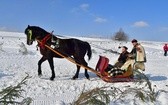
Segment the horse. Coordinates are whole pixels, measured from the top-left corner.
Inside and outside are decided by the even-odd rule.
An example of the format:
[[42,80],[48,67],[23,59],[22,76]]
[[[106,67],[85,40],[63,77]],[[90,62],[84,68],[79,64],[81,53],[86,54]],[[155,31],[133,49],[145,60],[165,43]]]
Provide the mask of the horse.
[[[88,59],[89,60],[90,60],[92,55],[92,52],[90,44],[88,42],[79,40],[80,39],[71,38],[67,39],[59,38],[43,29],[38,26],[30,26],[29,24],[25,30],[25,33],[27,37],[27,45],[32,45],[35,40],[39,40],[42,42],[37,44],[40,48],[40,52],[42,55],[41,59],[38,62],[38,75],[41,76],[42,74],[41,65],[44,61],[48,60],[52,74],[50,78],[50,80],[54,80],[55,77],[54,64],[53,58],[55,57],[58,58],[63,58],[63,57],[57,54],[45,47],[45,44],[49,46],[52,46],[53,49],[58,51],[62,54],[67,57],[72,57],[76,63],[80,64],[84,66],[87,66],[88,64],[85,60],[84,58],[87,53]],[[77,70],[75,74],[72,78],[73,80],[77,79],[80,71],[81,66],[75,65],[77,66]],[[89,79],[89,75],[87,71],[87,69],[85,69],[85,76],[88,80]]]

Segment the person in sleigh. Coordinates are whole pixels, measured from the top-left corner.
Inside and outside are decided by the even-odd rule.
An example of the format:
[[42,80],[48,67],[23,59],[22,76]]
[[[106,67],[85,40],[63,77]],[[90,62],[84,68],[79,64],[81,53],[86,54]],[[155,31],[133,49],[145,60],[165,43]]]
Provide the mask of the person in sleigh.
[[[138,43],[139,42],[135,39],[132,40],[133,47],[132,51],[129,53],[127,53],[125,57],[123,57],[125,58],[120,60],[124,61],[126,61],[122,63],[124,64],[117,65],[120,63],[117,63],[122,61],[119,61],[119,58],[118,61],[114,66],[110,65],[109,65],[105,71],[108,72],[109,76],[115,77],[116,76],[120,75],[129,76],[133,76],[133,72],[131,71],[136,70],[138,70],[139,69],[144,71],[145,70],[145,66],[144,64],[146,61],[146,56],[145,51],[142,45]],[[124,52],[123,48],[122,51],[122,52],[119,57],[120,58]]]
[[117,61],[114,65],[114,67],[116,67],[121,68],[127,60],[128,58],[129,52],[127,50],[129,49],[125,46],[120,47],[118,48],[122,48],[122,51]]
[[123,47],[118,47],[121,48],[122,51],[118,58],[116,63],[113,65],[109,64],[105,71],[108,72],[109,76],[115,76],[124,74],[127,70],[131,62],[132,63],[131,61],[130,63],[129,56],[130,54],[127,50],[129,49],[125,46],[121,46]]

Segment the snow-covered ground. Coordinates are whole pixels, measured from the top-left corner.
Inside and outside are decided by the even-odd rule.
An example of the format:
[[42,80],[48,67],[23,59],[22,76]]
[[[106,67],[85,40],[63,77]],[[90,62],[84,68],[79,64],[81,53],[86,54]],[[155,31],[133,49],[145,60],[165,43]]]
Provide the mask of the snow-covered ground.
[[[96,87],[109,86],[123,87],[129,85],[134,86],[135,84],[131,82],[123,83],[107,83],[103,81],[94,74],[89,72],[91,80],[85,79],[84,75],[84,71],[85,70],[81,69],[79,79],[75,80],[70,80],[74,75],[76,71],[76,66],[68,61],[64,59],[59,59],[55,58],[54,61],[55,67],[56,77],[54,81],[50,81],[49,79],[51,75],[51,71],[49,65],[47,61],[42,64],[42,68],[43,76],[39,78],[37,74],[37,63],[41,56],[39,52],[40,51],[36,51],[36,42],[31,46],[26,46],[28,50],[28,55],[23,55],[20,51],[20,46],[19,46],[22,42],[26,44],[26,36],[22,33],[0,32],[0,90],[6,87],[11,85],[15,85],[23,79],[26,75],[27,72],[31,77],[28,81],[26,86],[22,87],[26,90],[25,91],[22,96],[33,98],[34,101],[32,105],[63,105],[63,103],[66,105],[74,101],[82,91],[85,86],[85,90],[89,90]],[[157,90],[162,89],[168,91],[168,57],[163,56],[162,46],[165,44],[162,42],[141,41],[141,43],[145,48],[147,55],[146,71],[144,72],[147,76],[153,85],[156,85],[155,89]],[[92,58],[89,62],[89,67],[95,68],[95,67],[100,55],[106,56],[110,59],[110,63],[113,64],[117,59],[118,55],[99,49],[93,46],[99,46],[105,49],[112,49],[118,51],[118,46],[124,45],[128,47],[130,52],[132,47],[131,43],[121,42],[115,42],[107,39],[85,38],[79,37],[79,39],[87,41],[91,44],[92,48],[94,51]],[[158,97],[156,103],[147,103],[147,105],[152,105],[150,104],[159,105],[168,105],[168,94],[162,93]],[[126,103],[115,103],[111,102],[111,105],[131,105],[135,104],[131,101],[127,101]],[[146,104],[140,101],[139,101],[138,105]]]

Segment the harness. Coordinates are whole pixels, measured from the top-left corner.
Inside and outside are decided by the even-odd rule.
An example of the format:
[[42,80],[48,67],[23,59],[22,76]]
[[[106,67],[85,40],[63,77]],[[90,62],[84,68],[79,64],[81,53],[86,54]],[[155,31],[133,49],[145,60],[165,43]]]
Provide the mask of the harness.
[[52,32],[45,36],[41,41],[42,42],[37,44],[39,45],[36,45],[40,47],[40,49],[45,49],[45,45],[47,41],[51,38],[51,47],[54,48],[59,48],[59,41],[58,37],[55,41],[53,38],[53,34],[52,36],[53,30]]
[[38,43],[38,45],[41,49],[45,49],[45,45],[47,41],[51,38],[51,33],[47,35],[41,40],[41,43]]

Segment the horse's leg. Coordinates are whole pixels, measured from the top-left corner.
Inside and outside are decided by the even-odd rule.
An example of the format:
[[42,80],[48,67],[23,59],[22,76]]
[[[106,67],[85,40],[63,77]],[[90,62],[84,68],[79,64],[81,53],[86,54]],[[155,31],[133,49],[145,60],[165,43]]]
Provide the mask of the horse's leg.
[[[78,58],[78,62],[77,63],[81,62],[79,63],[83,65],[86,66],[88,65],[86,61],[85,62],[84,58]],[[72,78],[74,79],[78,78],[79,73],[80,69],[80,66],[77,66],[77,71],[74,77]],[[89,75],[87,71],[87,69],[85,69],[85,76],[88,80],[89,79]],[[76,59],[77,59],[77,58],[76,57]]]
[[48,58],[48,60],[52,73],[52,77],[51,75],[50,80],[54,80],[55,76],[54,66],[53,57],[49,57],[51,58]]
[[38,75],[41,76],[42,75],[41,66],[41,65],[46,59],[47,58],[43,56],[39,61],[38,64]]
[[73,80],[77,79],[79,74],[80,68],[81,67],[77,65],[77,70],[75,74],[75,76],[73,76],[72,80],[73,78]]
[[89,70],[85,69],[85,77],[89,80],[90,80],[89,73],[88,75],[88,71]]

